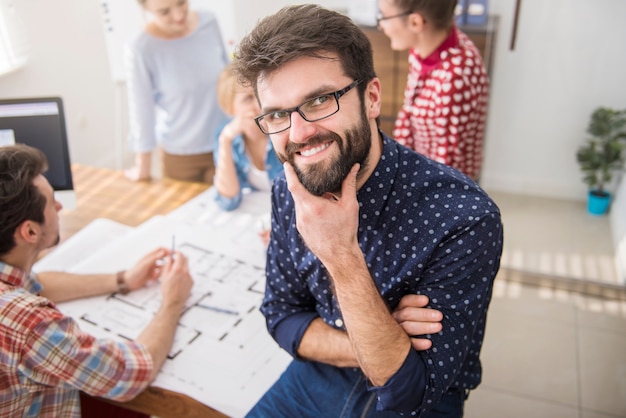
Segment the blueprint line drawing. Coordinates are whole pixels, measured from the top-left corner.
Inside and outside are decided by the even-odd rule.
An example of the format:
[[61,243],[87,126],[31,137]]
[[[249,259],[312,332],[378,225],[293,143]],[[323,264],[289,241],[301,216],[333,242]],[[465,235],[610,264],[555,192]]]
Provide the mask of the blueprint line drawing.
[[[259,220],[267,216],[270,196],[263,194],[245,196],[240,210],[217,217],[205,215],[217,213],[209,190],[166,216],[156,216],[134,228],[106,219],[97,219],[52,251],[37,264],[33,271],[56,270],[78,273],[108,273],[130,268],[141,256],[159,246],[170,248],[174,236],[177,248],[188,258],[194,285],[179,323],[172,348],[167,359],[152,385],[187,395],[231,417],[243,417],[280,375],[292,359],[269,335],[263,316],[259,310],[265,287],[265,250],[257,236]],[[62,303],[57,306],[62,312],[76,319],[81,329],[99,338],[135,339],[152,318],[161,303],[160,282],[151,282],[145,287],[123,295],[117,293]]]
[[[199,341],[200,336],[211,338],[225,344],[234,344],[244,349],[246,342],[227,337],[240,324],[245,316],[253,314],[260,306],[263,295],[256,290],[255,286],[265,280],[263,269],[240,260],[204,249],[189,243],[184,243],[177,248],[188,258],[190,272],[194,280],[194,285],[180,319],[173,346],[168,356],[172,360],[189,345]],[[159,282],[154,282],[143,288],[125,295],[114,293],[99,303],[96,310],[91,306],[85,306],[87,311],[77,317],[94,327],[101,328],[104,333],[113,333],[125,339],[132,340],[138,336],[159,308],[162,300]]]

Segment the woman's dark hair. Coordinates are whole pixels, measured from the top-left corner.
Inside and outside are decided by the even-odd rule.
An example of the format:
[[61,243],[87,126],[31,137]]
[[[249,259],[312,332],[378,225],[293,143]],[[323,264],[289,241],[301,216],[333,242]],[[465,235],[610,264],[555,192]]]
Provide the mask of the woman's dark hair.
[[458,0],[394,0],[394,5],[400,10],[407,11],[412,11],[420,14],[428,22],[432,24],[435,29],[448,29],[453,26],[454,18],[454,13]]

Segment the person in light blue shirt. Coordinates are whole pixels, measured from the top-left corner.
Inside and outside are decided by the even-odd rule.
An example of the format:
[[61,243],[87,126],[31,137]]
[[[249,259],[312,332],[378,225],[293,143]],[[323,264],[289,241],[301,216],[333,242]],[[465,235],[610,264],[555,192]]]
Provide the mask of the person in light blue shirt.
[[248,189],[253,190],[270,191],[273,179],[282,172],[283,168],[275,153],[269,137],[261,132],[255,124],[254,118],[260,114],[260,109],[253,90],[250,86],[243,86],[239,84],[229,65],[221,73],[218,85],[218,102],[222,109],[233,117],[217,131],[215,136],[214,153],[216,172],[214,180],[215,199],[219,207],[227,211],[234,210],[240,205],[244,190]]
[[129,113],[129,144],[136,154],[135,166],[125,172],[127,177],[135,181],[149,180],[151,172],[151,156],[154,149],[160,148],[163,176],[180,180],[211,182],[214,176],[213,143],[214,132],[228,119],[217,103],[217,81],[220,73],[229,60],[215,15],[209,12],[196,12],[188,10],[188,0],[138,0],[141,6],[153,17],[142,31],[127,43],[125,55],[127,78]]

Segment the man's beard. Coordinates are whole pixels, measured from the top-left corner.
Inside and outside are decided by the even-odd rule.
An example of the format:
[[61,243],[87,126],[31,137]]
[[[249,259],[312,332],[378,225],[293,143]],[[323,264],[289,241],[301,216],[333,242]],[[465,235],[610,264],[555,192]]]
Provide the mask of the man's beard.
[[335,142],[339,149],[339,156],[330,161],[325,161],[302,168],[296,165],[294,155],[303,146],[290,142],[286,145],[285,154],[277,154],[281,162],[288,161],[294,169],[300,181],[307,190],[314,195],[321,196],[325,193],[337,193],[341,191],[343,181],[349,173],[355,163],[360,163],[360,172],[366,167],[371,144],[371,129],[364,113],[362,113],[361,124],[345,132],[345,141],[335,131],[313,137],[304,145],[308,147],[313,147],[326,142]]

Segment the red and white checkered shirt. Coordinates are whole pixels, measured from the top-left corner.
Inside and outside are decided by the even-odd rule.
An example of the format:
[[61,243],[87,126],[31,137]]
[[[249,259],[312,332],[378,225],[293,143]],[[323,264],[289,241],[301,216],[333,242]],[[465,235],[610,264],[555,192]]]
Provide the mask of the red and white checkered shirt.
[[428,57],[421,59],[416,50],[411,50],[409,56],[409,72],[403,105],[396,120],[393,135],[397,141],[432,159],[453,167],[474,179],[478,179],[481,170],[483,141],[485,127],[489,89],[489,80],[479,52],[468,36],[454,27],[448,38]]
[[42,289],[35,277],[0,261],[0,417],[80,417],[79,390],[92,395],[123,401],[132,399],[149,385],[153,367],[152,359],[145,346],[132,342],[118,342],[111,340],[99,340],[81,331],[74,320],[63,315],[50,300],[36,295]]

